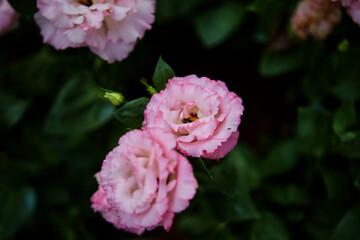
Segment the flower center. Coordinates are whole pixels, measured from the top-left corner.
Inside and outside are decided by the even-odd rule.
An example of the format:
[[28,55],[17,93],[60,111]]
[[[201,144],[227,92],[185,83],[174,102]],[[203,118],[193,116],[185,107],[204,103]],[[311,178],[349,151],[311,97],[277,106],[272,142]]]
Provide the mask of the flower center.
[[84,5],[86,6],[90,6],[94,3],[93,2],[92,0],[78,0],[79,3]]
[[199,119],[197,115],[197,113],[189,113],[190,116],[187,118],[183,118],[180,120],[184,123],[190,123],[195,121]]
[[184,105],[182,110],[180,114],[180,116],[181,122],[187,124],[187,123],[191,123],[199,119],[198,114],[198,110],[199,110],[195,104],[196,103],[188,103]]

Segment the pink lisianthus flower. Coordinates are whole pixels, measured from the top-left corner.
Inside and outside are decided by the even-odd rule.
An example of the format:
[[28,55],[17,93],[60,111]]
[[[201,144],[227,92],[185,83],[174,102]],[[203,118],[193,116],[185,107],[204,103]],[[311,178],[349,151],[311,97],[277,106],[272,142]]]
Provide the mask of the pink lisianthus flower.
[[302,0],[298,4],[294,14],[291,21],[293,30],[296,36],[305,41],[310,35],[319,40],[325,39],[332,31],[334,27],[341,19],[342,14],[340,10],[341,6],[338,2],[330,0]]
[[18,23],[18,19],[19,15],[17,13],[11,6],[8,2],[7,0],[0,0],[0,34],[1,34],[5,33],[17,27]]
[[162,129],[154,128],[143,131],[137,130],[130,131],[119,139],[119,146],[115,147],[106,157],[103,163],[102,168],[99,174],[99,190],[91,197],[92,207],[95,211],[99,211],[106,220],[111,223],[117,228],[140,235],[145,229],[150,230],[162,225],[168,231],[172,225],[174,214],[182,211],[189,206],[189,201],[194,197],[198,185],[194,176],[192,167],[186,158],[175,150],[176,142],[173,135],[165,132]]
[[346,9],[348,14],[350,15],[354,22],[360,25],[360,0],[342,0],[342,4]]
[[37,0],[37,6],[39,10],[34,16],[37,23],[40,27],[44,42],[52,45],[57,49],[64,49],[70,47],[80,47],[87,46],[93,52],[110,63],[124,59],[133,49],[137,40],[142,38],[147,29],[151,29],[151,25],[154,20],[155,0]]
[[157,127],[162,128],[171,133],[176,137],[177,147],[185,156],[202,157],[210,159],[218,159],[223,157],[235,147],[240,133],[237,129],[240,123],[244,108],[242,104],[242,99],[238,97],[235,93],[229,91],[224,82],[211,80],[205,77],[200,78],[194,75],[184,77],[175,77],[169,81],[165,89],[158,93],[153,95],[148,104],[144,113],[145,117],[143,124],[143,129]]

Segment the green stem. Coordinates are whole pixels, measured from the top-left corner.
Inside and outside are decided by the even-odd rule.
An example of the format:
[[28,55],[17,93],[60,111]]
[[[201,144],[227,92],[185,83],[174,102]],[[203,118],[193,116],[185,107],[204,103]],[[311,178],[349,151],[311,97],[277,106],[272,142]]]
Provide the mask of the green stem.
[[210,180],[214,180],[214,179],[210,172],[206,166],[202,158],[199,158],[199,160],[205,170],[210,178],[212,179]]

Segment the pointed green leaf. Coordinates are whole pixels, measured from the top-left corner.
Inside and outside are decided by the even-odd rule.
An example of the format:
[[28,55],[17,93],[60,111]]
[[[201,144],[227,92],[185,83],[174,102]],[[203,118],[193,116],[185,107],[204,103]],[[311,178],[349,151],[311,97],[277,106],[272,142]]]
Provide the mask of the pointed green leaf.
[[265,213],[260,216],[262,217],[253,223],[251,230],[251,235],[250,239],[253,240],[286,240],[290,239],[289,233],[288,232],[281,220],[274,215],[270,213]]
[[144,112],[149,101],[149,99],[144,97],[143,97],[131,101],[125,104],[116,111],[113,113],[116,119],[122,123],[127,127],[133,129],[140,129],[142,125],[143,119],[144,121]]
[[152,80],[155,87],[158,91],[160,91],[164,89],[169,79],[173,78],[175,75],[175,74],[172,68],[160,57],[156,66],[154,74]]
[[298,154],[297,149],[297,145],[295,141],[288,140],[281,143],[274,147],[274,148],[270,153],[267,159],[260,165],[260,169],[262,173],[262,175],[267,176],[277,175],[280,174],[285,173],[293,168],[297,162],[297,158]]
[[333,122],[333,128],[335,132],[343,141],[350,140],[356,137],[356,135],[355,134],[351,132],[347,132],[347,129],[353,125],[357,123],[356,109],[355,105],[354,100],[350,99],[352,100],[347,100],[343,102],[339,109],[336,111]]
[[322,156],[328,143],[328,139],[329,135],[331,129],[329,124],[330,120],[328,111],[322,107],[318,105],[314,105],[307,107],[300,107],[298,110],[297,136],[301,144],[299,145],[304,151],[315,154],[317,156]]
[[11,95],[5,94],[1,92],[0,93],[0,126],[9,127],[10,127],[16,124],[21,118],[26,110],[28,105],[29,105],[29,101],[25,100],[19,99]]
[[33,189],[29,187],[25,186],[18,189],[7,189],[0,187],[0,200],[1,204],[0,209],[0,239],[8,239],[19,230],[24,223],[31,217],[34,212],[36,204],[36,195]]
[[53,135],[73,135],[82,134],[91,130],[98,128],[107,122],[111,118],[111,114],[115,108],[106,99],[99,97],[102,93],[97,86],[90,81],[91,77],[87,73],[75,76],[64,85],[58,95],[46,120],[45,127],[46,132]]
[[273,77],[288,73],[297,70],[303,66],[305,62],[304,61],[304,55],[303,51],[295,50],[297,51],[276,51],[278,52],[269,51],[265,51],[260,61],[259,69],[260,75],[267,77]]
[[245,17],[246,11],[243,5],[239,3],[235,2],[226,2],[218,7],[209,10],[199,15],[195,18],[195,28],[198,35],[203,44],[207,47],[214,47],[221,44],[229,38],[232,34],[238,30]]
[[335,240],[360,240],[360,206],[357,206],[353,208],[345,215],[336,228],[332,239]]

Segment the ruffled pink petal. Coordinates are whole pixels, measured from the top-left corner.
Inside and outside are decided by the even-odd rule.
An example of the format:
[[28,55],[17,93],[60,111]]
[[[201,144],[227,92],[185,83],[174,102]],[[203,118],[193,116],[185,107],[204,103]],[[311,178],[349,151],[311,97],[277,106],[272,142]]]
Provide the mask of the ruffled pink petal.
[[120,61],[127,57],[128,55],[133,49],[135,45],[135,42],[131,43],[127,43],[122,41],[115,43],[111,42],[107,42],[107,43],[104,49],[94,47],[90,47],[91,51],[98,55],[109,63],[112,63],[116,61]]
[[150,230],[159,226],[163,226],[167,230],[171,228],[174,211],[178,212],[183,210],[187,206],[189,201],[194,195],[197,187],[197,183],[194,177],[192,167],[183,156],[174,150],[176,143],[175,138],[172,133],[163,130],[159,128],[153,128],[142,131],[138,130],[134,130],[126,134],[119,139],[119,146],[115,147],[106,157],[103,163],[100,173],[95,175],[100,183],[99,190],[92,198],[93,207],[96,211],[100,211],[104,218],[120,229],[138,234],[140,234],[146,229]]
[[116,228],[120,229],[122,226],[120,220],[117,215],[118,215],[116,211],[107,203],[105,191],[100,187],[98,191],[94,193],[90,199],[92,203],[91,207],[93,208],[95,212],[100,212],[104,219],[109,222],[113,224]]
[[102,27],[103,22],[104,18],[104,14],[102,12],[98,11],[90,11],[89,13],[85,15],[86,21],[87,24],[89,28],[93,28],[97,29]]
[[[217,127],[217,123],[216,119],[213,118],[208,121],[195,127],[192,131],[190,131],[188,135],[178,137],[177,140],[177,141],[182,142],[192,142],[196,140],[203,140],[208,138],[213,134]],[[194,124],[198,122],[200,120],[197,120]]]
[[41,28],[41,34],[42,34],[44,38],[44,42],[52,45],[57,49],[64,49],[70,47],[78,47],[82,46],[82,44],[76,43],[69,40],[66,36],[62,30],[60,30],[53,25],[50,21],[43,17],[38,13],[34,15],[34,18],[37,23]]
[[114,1],[106,0],[95,2],[89,7],[84,5],[77,1],[59,0],[38,0],[37,3],[39,10],[35,17],[37,22],[41,29],[41,33],[44,38],[44,42],[51,44],[57,49],[64,49],[68,47],[74,47],[87,46],[96,54],[110,63],[123,60],[133,49],[137,40],[143,37],[146,30],[150,29],[154,20],[155,0],[130,0]]
[[64,32],[65,36],[69,39],[69,41],[74,43],[76,44],[80,44],[84,42],[86,38],[86,33],[79,27],[75,28],[72,28]]
[[177,183],[175,188],[170,194],[170,206],[172,211],[176,213],[182,211],[189,206],[189,201],[195,196],[196,190],[198,186],[196,179],[194,178],[192,166],[184,156],[178,155],[178,163],[177,167],[176,174]]
[[119,6],[113,5],[110,8],[110,12],[112,17],[115,21],[119,21],[123,20],[126,16],[126,15],[131,9],[132,8]]
[[168,213],[167,211],[163,217],[162,225],[163,225],[165,230],[169,231],[172,225],[174,216],[174,212],[170,211],[168,211]]
[[213,152],[207,152],[202,155],[202,157],[209,159],[215,159],[217,160],[224,157],[236,146],[238,139],[239,135],[239,131],[235,131],[237,132],[233,132],[226,142],[224,142]]

